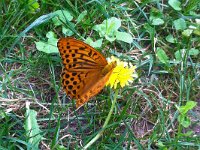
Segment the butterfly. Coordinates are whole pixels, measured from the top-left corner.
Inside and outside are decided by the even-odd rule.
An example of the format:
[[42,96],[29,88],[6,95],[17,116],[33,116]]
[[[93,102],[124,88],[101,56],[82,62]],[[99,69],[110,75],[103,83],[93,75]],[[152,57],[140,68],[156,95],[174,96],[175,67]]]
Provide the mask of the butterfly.
[[61,75],[62,79],[62,84],[63,88],[68,96],[72,99],[76,99],[76,107],[78,108],[82,106],[87,102],[89,101],[89,99],[97,94],[102,90],[109,78],[113,70],[116,66],[117,65],[115,61],[110,63],[108,63],[105,57],[99,52],[89,45],[81,41],[71,37],[66,37],[68,38],[60,38],[58,41],[57,46],[59,50],[61,58],[62,58],[63,68]]

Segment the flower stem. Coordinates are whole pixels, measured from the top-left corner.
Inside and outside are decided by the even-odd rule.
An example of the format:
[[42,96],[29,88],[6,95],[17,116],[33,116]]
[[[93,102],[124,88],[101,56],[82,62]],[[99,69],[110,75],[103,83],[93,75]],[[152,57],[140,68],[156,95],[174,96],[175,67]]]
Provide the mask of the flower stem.
[[106,119],[104,123],[101,131],[87,144],[83,147],[83,150],[86,150],[88,148],[95,142],[99,139],[105,130],[107,125],[108,125],[110,119],[114,109],[117,98],[118,93],[118,89],[116,89],[114,99],[111,106],[110,110]]

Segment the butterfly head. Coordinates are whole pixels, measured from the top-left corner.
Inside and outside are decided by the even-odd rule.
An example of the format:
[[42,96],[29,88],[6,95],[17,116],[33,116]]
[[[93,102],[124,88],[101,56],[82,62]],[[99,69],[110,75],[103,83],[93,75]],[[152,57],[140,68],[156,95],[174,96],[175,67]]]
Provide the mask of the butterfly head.
[[113,68],[114,69],[117,65],[117,61],[114,61],[110,63],[111,68]]
[[105,75],[114,69],[117,65],[117,61],[113,61],[113,62],[108,63],[104,68],[102,71],[102,74]]

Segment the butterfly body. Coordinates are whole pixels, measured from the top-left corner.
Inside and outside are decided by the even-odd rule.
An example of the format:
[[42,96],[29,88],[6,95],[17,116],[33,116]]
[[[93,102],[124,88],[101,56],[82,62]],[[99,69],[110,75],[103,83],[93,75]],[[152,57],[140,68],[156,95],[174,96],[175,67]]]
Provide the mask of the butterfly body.
[[60,38],[57,44],[63,63],[64,67],[61,75],[62,77],[62,83],[63,87],[68,95],[72,98],[76,98],[76,106],[77,108],[81,106],[85,103],[92,97],[99,93],[102,90],[106,83],[108,81],[113,69],[116,67],[116,62],[113,62],[109,64],[108,63],[104,56],[99,52],[89,45],[79,40],[77,40],[73,38]]

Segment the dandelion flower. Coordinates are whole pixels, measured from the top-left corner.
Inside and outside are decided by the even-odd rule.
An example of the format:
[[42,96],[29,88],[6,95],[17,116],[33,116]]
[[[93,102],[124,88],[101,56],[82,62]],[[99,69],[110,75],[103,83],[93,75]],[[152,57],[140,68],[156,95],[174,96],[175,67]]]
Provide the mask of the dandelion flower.
[[112,88],[116,89],[119,84],[122,87],[126,86],[124,85],[129,85],[129,83],[132,83],[134,79],[134,77],[137,77],[137,73],[135,72],[136,66],[134,66],[131,64],[129,64],[126,62],[121,61],[117,58],[113,56],[112,55],[110,59],[108,59],[108,62],[111,62],[116,61],[117,62],[117,66],[114,68],[112,73],[107,83],[106,82],[107,87],[108,85]]

